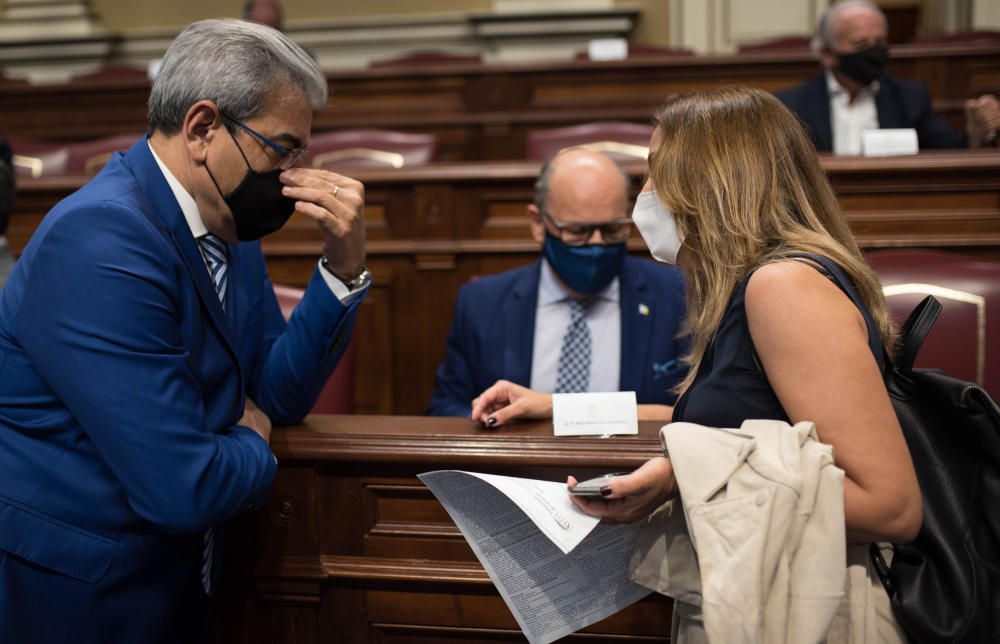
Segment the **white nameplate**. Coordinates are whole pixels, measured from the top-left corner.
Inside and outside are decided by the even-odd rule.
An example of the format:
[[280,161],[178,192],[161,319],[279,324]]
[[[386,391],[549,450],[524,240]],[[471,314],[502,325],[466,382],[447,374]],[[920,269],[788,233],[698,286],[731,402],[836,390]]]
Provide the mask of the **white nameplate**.
[[912,128],[902,128],[898,129],[873,129],[865,130],[862,135],[862,155],[867,156],[883,156],[912,155],[918,153],[918,140],[916,130]]
[[621,38],[607,38],[603,39],[595,39],[588,42],[588,57],[592,60],[598,61],[613,60],[625,60],[628,56],[628,40]]
[[635,392],[553,394],[553,418],[554,432],[556,436],[564,436],[638,434],[636,398]]

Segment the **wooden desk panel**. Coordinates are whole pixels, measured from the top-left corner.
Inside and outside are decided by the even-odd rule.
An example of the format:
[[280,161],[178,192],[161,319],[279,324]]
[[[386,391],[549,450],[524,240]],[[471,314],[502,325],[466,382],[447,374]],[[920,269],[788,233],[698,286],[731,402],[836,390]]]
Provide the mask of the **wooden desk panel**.
[[[451,519],[426,488],[416,479],[416,474],[437,469],[462,469],[560,481],[569,473],[587,477],[611,470],[632,469],[659,452],[656,423],[641,423],[639,436],[610,439],[553,437],[550,423],[528,423],[497,431],[478,428],[466,420],[376,416],[314,416],[298,427],[275,429],[271,444],[280,462],[279,473],[266,506],[255,516],[229,527],[222,641],[246,643],[397,642],[475,642],[524,641],[515,621]],[[570,642],[628,641],[668,642],[670,615],[669,599],[654,595],[566,640]]]
[[[522,65],[480,65],[329,72],[331,92],[328,107],[315,116],[315,131],[364,128],[384,128],[436,134],[440,139],[441,161],[523,159],[525,135],[532,130],[600,120],[649,121],[653,109],[670,93],[714,86],[723,83],[738,83],[773,91],[791,87],[820,72],[815,59],[807,52],[760,52],[736,55],[647,58],[607,62],[577,61]],[[54,140],[78,140],[145,130],[149,84],[145,80],[105,79],[55,86],[13,85],[0,93],[0,132],[7,136],[44,138]],[[963,100],[988,92],[1000,92],[1000,45],[974,43],[926,46],[908,45],[893,47],[890,72],[899,77],[926,82],[937,110],[956,128],[964,127]]]
[[[536,260],[539,248],[530,237],[524,214],[540,164],[529,162],[500,162],[480,164],[447,164],[390,171],[369,171],[359,175],[367,190],[368,260],[375,281],[360,313],[354,341],[358,344],[355,403],[358,413],[423,413],[433,388],[433,374],[442,357],[457,290],[474,276],[494,273]],[[822,159],[861,246],[868,249],[905,246],[937,248],[1000,260],[1000,153],[988,151],[926,153],[918,156],[881,159],[827,157]],[[273,282],[304,287],[315,267],[322,241],[313,224],[296,214],[284,228],[263,241]],[[46,210],[84,181],[80,178],[24,180],[19,183],[16,208],[7,234],[14,252],[20,252]],[[628,166],[637,191],[645,165],[638,163]],[[646,254],[641,238],[634,234],[629,247],[638,255]]]

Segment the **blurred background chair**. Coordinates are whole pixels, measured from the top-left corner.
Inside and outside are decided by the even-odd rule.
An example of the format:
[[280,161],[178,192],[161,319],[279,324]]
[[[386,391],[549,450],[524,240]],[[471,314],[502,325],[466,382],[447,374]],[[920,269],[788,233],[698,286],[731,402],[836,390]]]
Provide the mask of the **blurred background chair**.
[[342,167],[362,168],[400,168],[405,166],[424,165],[435,160],[438,148],[437,136],[430,134],[422,134],[373,129],[369,130],[349,130],[326,132],[312,135],[309,142],[309,155],[302,165],[335,170]]
[[805,35],[791,35],[747,44],[743,44],[738,47],[738,53],[809,51],[810,49],[811,36]]
[[370,61],[368,65],[371,68],[418,67],[450,66],[459,65],[476,65],[481,64],[481,56],[477,54],[457,54],[448,52],[431,50],[418,50],[400,56],[387,59]]
[[142,133],[116,135],[80,143],[75,143],[68,146],[69,151],[66,163],[66,173],[73,175],[95,175],[101,170],[114,153],[120,151],[125,152],[138,140]]
[[654,127],[651,125],[612,121],[603,121],[558,128],[531,131],[527,134],[525,157],[530,160],[546,161],[563,148],[577,146],[604,153],[617,161],[641,159],[645,160],[648,155],[648,145]]
[[66,169],[69,152],[69,145],[64,143],[53,143],[30,139],[11,138],[9,142],[13,153],[13,164],[16,176],[40,177],[45,176],[59,176],[67,174]]
[[[315,404],[312,409],[312,413],[331,414],[350,414],[354,412],[355,358],[355,344],[352,338],[340,362],[322,390]],[[302,289],[276,284],[274,290],[283,315],[287,321],[305,293]]]
[[938,368],[955,377],[978,383],[995,398],[1000,397],[1000,263],[974,260],[957,254],[927,250],[886,250],[870,252],[867,257],[883,285],[893,318],[900,325],[912,310],[926,295],[933,295],[943,304],[943,310],[919,353],[916,364],[920,367]]

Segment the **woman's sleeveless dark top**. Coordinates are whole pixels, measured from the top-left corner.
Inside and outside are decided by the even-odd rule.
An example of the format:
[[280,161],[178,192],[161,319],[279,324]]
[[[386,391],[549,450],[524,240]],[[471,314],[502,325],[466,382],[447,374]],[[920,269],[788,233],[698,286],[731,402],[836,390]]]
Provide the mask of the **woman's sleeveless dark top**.
[[[752,273],[744,277],[735,288],[716,333],[707,347],[694,381],[676,403],[672,420],[696,423],[708,426],[737,428],[747,419],[789,420],[759,363],[749,330],[745,306],[745,292]],[[869,312],[848,275],[835,262],[823,256],[797,253],[796,258],[805,258],[814,261],[825,269],[824,274],[848,296],[859,310],[867,325],[869,346],[880,370],[884,370],[884,355],[879,332]],[[814,264],[804,263],[819,270]]]

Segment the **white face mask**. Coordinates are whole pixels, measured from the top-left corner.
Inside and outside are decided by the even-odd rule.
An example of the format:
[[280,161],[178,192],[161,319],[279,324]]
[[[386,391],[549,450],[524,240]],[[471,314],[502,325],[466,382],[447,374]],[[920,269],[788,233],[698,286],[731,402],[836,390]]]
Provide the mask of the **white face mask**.
[[677,256],[684,241],[677,228],[674,216],[660,201],[655,191],[646,191],[639,194],[632,214],[632,218],[647,246],[653,258],[661,262],[672,264],[677,264]]

